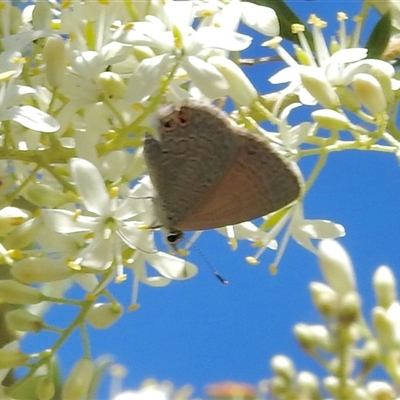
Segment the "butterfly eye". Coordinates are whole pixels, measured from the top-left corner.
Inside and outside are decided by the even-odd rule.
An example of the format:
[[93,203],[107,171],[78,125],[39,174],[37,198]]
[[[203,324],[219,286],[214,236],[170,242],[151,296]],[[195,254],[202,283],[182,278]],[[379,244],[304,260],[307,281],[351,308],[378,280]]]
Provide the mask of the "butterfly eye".
[[173,246],[177,244],[183,237],[183,233],[180,231],[175,230],[171,230],[166,237],[167,240],[169,244]]
[[164,131],[171,131],[175,129],[177,125],[177,124],[174,118],[166,118],[161,120],[162,127],[166,130]]
[[182,107],[177,116],[178,124],[183,127],[187,125],[190,121],[192,117],[192,113],[190,109],[186,107]]

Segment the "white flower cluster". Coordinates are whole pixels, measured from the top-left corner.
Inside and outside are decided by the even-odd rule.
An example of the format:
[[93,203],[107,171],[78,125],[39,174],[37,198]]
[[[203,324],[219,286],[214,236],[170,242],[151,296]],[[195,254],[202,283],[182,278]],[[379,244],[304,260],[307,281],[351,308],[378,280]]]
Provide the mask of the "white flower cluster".
[[[151,118],[161,103],[168,102],[178,107],[190,98],[208,102],[223,97],[230,97],[240,109],[232,115],[238,123],[252,126],[271,141],[278,150],[296,161],[303,156],[318,153],[328,143],[317,137],[318,128],[349,129],[357,133],[356,142],[373,149],[378,138],[385,137],[398,153],[400,146],[385,133],[383,115],[394,101],[398,86],[392,65],[382,61],[365,59],[366,49],[350,49],[343,41],[341,50],[330,54],[320,32],[320,21],[313,20],[316,59],[298,28],[302,49],[297,48],[298,59],[307,60],[300,66],[273,38],[273,45],[290,67],[271,78],[272,83],[291,82],[282,92],[272,112],[262,107],[257,91],[234,59],[251,45],[252,38],[237,31],[241,23],[266,36],[276,36],[279,32],[278,18],[273,10],[247,2],[211,0],[181,1],[168,0],[130,1],[60,1],[49,0],[21,6],[11,1],[2,1],[0,9],[0,253],[2,264],[10,268],[10,279],[0,281],[0,301],[31,307],[8,314],[8,324],[18,331],[36,332],[42,329],[50,329],[41,318],[46,302],[77,304],[62,297],[69,284],[76,282],[88,292],[75,326],[61,334],[57,347],[67,338],[71,330],[86,322],[97,328],[105,328],[120,317],[122,309],[108,292],[109,303],[96,303],[97,295],[106,293],[109,282],[126,280],[125,267],[134,272],[132,304],[136,307],[139,282],[158,287],[168,285],[172,280],[187,279],[196,275],[197,268],[188,261],[157,250],[151,228],[154,224],[151,183],[143,176],[145,169],[141,148],[143,132],[151,130]],[[316,252],[312,239],[334,238],[344,235],[344,227],[325,220],[310,221],[304,218],[301,201],[290,209],[279,211],[266,220],[264,228],[271,228],[267,234],[251,223],[220,229],[236,245],[236,239],[246,238],[263,246],[260,252],[248,260],[255,264],[265,247],[276,248],[275,237],[286,223],[288,228],[274,265],[278,263],[289,236],[311,251]],[[303,122],[293,127],[288,124],[288,115],[300,102],[279,109],[289,93],[295,93],[302,104],[320,104],[327,109],[313,112],[314,124]],[[380,136],[365,144],[365,137],[372,138],[367,131],[351,125],[340,107],[359,113],[362,106],[370,111],[368,122],[379,120]],[[12,345],[3,349],[3,369],[29,363],[29,358]],[[277,126],[277,132],[266,132],[250,114],[254,109]],[[322,164],[318,164],[305,186],[305,193],[319,172]],[[304,143],[312,144],[316,149],[301,150]],[[28,378],[33,376],[39,363],[29,371]],[[89,362],[84,358],[78,369]],[[147,264],[157,271],[149,273]]]
[[[107,290],[108,282],[126,280],[124,267],[133,271],[132,309],[137,308],[138,282],[157,287],[164,286],[175,280],[192,278],[198,269],[188,261],[157,250],[151,228],[154,224],[151,183],[143,175],[145,168],[141,149],[142,135],[149,127],[152,115],[162,102],[171,102],[180,107],[189,97],[207,101],[228,95],[239,104],[248,106],[257,99],[257,91],[243,72],[230,58],[231,51],[242,51],[251,45],[252,37],[236,32],[241,22],[265,35],[273,36],[279,33],[277,16],[271,9],[238,1],[101,1],[49,1],[27,4],[5,1],[0,5],[0,195],[0,250],[2,263],[10,272],[9,279],[0,280],[0,298],[2,302],[27,306],[7,314],[7,325],[15,332],[38,332],[44,329],[57,332],[60,336],[54,347],[33,358],[20,351],[15,341],[0,349],[2,378],[12,368],[25,364],[31,366],[24,382],[40,377],[39,367],[50,363],[53,353],[69,336],[71,332],[87,323],[96,328],[106,328],[119,318],[123,309]],[[51,302],[80,306],[79,315],[64,331],[47,325],[42,317]],[[79,398],[88,387],[75,384],[84,369],[89,383],[93,364],[86,358],[81,359],[65,384],[64,398]],[[72,283],[79,283],[89,294],[80,302],[64,298],[65,292]],[[54,383],[45,378],[36,388],[46,397],[54,388]],[[107,303],[97,301],[98,295],[106,295]],[[259,236],[251,223],[247,230]]]
[[[326,282],[311,282],[310,287],[312,299],[322,318],[322,322],[318,324],[297,323],[294,328],[294,333],[302,349],[326,370],[327,376],[320,380],[316,374],[306,371],[296,371],[295,365],[289,357],[282,355],[276,356],[270,361],[274,376],[269,383],[270,393],[279,400],[294,395],[307,399],[324,398],[323,394],[328,394],[330,398],[340,398],[340,394],[344,393],[352,399],[399,399],[395,383],[399,383],[400,306],[394,274],[388,266],[379,266],[373,277],[373,286],[377,303],[372,309],[371,318],[364,318],[360,296],[358,292],[352,262],[346,251],[334,240],[325,240],[320,243],[318,254],[321,270]],[[389,378],[389,382],[368,376],[379,366],[383,366]],[[372,320],[373,330],[368,325],[368,320]]]

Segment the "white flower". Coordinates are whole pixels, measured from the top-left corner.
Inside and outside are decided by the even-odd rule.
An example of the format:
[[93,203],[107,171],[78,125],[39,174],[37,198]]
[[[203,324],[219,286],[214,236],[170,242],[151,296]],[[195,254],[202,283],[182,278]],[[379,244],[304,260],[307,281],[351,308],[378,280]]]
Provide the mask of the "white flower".
[[[87,241],[84,248],[76,255],[74,264],[90,268],[94,270],[104,270],[114,266],[116,276],[123,277],[123,263],[122,254],[125,247],[137,250],[129,263],[140,281],[150,284],[160,280],[164,285],[169,283],[171,279],[186,279],[193,276],[197,270],[192,264],[173,256],[157,252],[153,242],[153,232],[148,229],[143,229],[148,207],[144,206],[143,201],[149,201],[133,197],[122,199],[110,196],[104,184],[103,178],[94,165],[83,159],[76,158],[71,160],[71,175],[82,198],[82,203],[88,213],[93,215],[81,215],[68,210],[43,210],[42,215],[48,227],[56,232],[64,234],[75,234],[81,232],[86,232]],[[94,290],[97,284],[97,280],[88,276],[74,276],[87,290]],[[162,275],[161,277],[147,278],[144,267],[144,262],[148,262]]]
[[34,88],[27,86],[23,86],[16,83],[16,79],[21,73],[24,60],[19,52],[11,51],[0,53],[0,121],[14,121],[28,129],[36,131],[50,133],[59,130],[59,123],[51,116],[35,107],[28,105],[20,105],[26,95],[34,95],[36,92]]
[[111,198],[104,184],[103,178],[93,164],[83,159],[71,159],[71,174],[82,197],[83,204],[87,211],[95,216],[76,215],[76,213],[66,210],[43,210],[43,216],[48,226],[57,232],[65,234],[80,232],[91,232],[93,237],[88,246],[84,248],[78,256],[79,264],[91,268],[100,270],[109,268],[114,260],[121,257],[121,242],[133,249],[139,248],[143,251],[151,252],[155,251],[150,233],[140,229],[141,222],[132,220],[137,214],[137,202],[133,199],[125,199]]
[[196,16],[202,18],[201,22],[201,26],[217,26],[222,28],[235,30],[238,28],[240,21],[251,28],[267,36],[276,36],[279,32],[279,22],[276,14],[274,10],[268,7],[262,6],[247,2],[243,2],[239,0],[232,0],[228,3],[217,0],[212,1],[194,1],[194,9]]
[[313,253],[318,253],[311,240],[320,239],[331,239],[344,236],[345,232],[343,226],[327,220],[308,220],[304,219],[301,198],[290,209],[286,208],[277,211],[271,214],[266,217],[266,224],[273,224],[273,226],[263,239],[263,245],[254,257],[247,257],[248,262],[252,264],[258,264],[258,259],[275,238],[283,229],[287,223],[286,230],[279,246],[277,254],[274,261],[271,265],[272,272],[275,272],[288,242],[291,236],[299,244]]
[[[281,46],[276,38],[263,44],[274,48],[278,54],[289,66],[272,76],[269,80],[274,84],[289,82],[289,86],[283,90],[283,97],[288,93],[296,93],[303,104],[310,105],[319,103],[326,108],[336,108],[341,104],[335,91],[336,87],[347,86],[352,82],[355,75],[359,73],[368,73],[372,75],[381,74],[387,77],[391,82],[393,90],[398,88],[398,83],[394,78],[394,68],[388,63],[382,60],[366,59],[368,49],[355,47],[347,48],[347,42],[342,38],[346,36],[343,24],[338,33],[341,47],[331,54],[329,53],[328,46],[322,34],[322,29],[327,25],[313,14],[309,20],[311,25],[315,48],[315,58],[303,32],[304,27],[298,25],[294,26],[302,47],[295,47],[300,64]],[[358,42],[354,37],[353,44]],[[344,16],[339,16],[340,21]]]
[[194,86],[198,88],[209,98],[215,98],[228,94],[229,83],[221,72],[214,66],[207,62],[208,57],[215,55],[223,56],[226,51],[241,51],[248,47],[252,41],[250,37],[236,32],[231,29],[219,28],[215,26],[201,26],[196,30],[192,27],[194,15],[193,6],[190,2],[168,2],[164,10],[163,21],[150,15],[146,21],[134,23],[132,29],[121,28],[114,37],[123,43],[128,43],[134,46],[147,46],[161,54],[153,57],[144,59],[138,66],[129,81],[127,100],[131,102],[139,102],[148,98],[160,85],[160,81],[163,76],[175,70],[177,77],[183,76],[190,80]]

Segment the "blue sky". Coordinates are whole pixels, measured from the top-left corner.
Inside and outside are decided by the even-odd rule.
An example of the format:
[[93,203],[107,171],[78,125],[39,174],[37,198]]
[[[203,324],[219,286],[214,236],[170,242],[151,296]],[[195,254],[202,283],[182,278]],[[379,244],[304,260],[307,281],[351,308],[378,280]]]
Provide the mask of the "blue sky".
[[[102,331],[90,330],[93,355],[112,354],[115,361],[126,366],[128,375],[124,382],[124,388],[135,388],[145,379],[170,380],[177,386],[192,384],[200,397],[206,384],[226,380],[255,383],[272,375],[268,362],[274,354],[287,354],[294,360],[298,369],[324,373],[317,364],[304,355],[297,345],[292,332],[294,322],[319,323],[320,319],[311,302],[308,286],[310,282],[322,279],[316,258],[291,240],[279,267],[279,272],[275,277],[269,273],[268,266],[275,258],[274,251],[265,252],[259,266],[251,266],[245,262],[245,256],[254,254],[254,250],[243,241],[235,252],[231,251],[223,236],[211,231],[202,235],[196,244],[225,279],[229,280],[229,285],[222,285],[214,276],[199,252],[194,248],[188,258],[199,267],[199,275],[188,281],[175,282],[164,288],[140,287],[139,295],[140,309],[135,312],[127,312],[112,328]],[[387,264],[395,271],[399,269],[399,237],[400,215],[398,206],[400,195],[400,176],[397,159],[392,155],[350,151],[331,155],[325,168],[304,202],[306,218],[326,219],[343,224],[347,233],[341,241],[352,257],[367,319],[374,300],[371,282],[373,272],[379,265]],[[337,28],[335,16],[337,11],[346,11],[351,19],[361,8],[362,1],[339,1],[316,0],[288,2],[304,20],[313,12],[329,22],[329,31],[333,33]],[[81,355],[80,338],[74,337],[60,352],[62,369],[66,372]],[[261,92],[274,90],[267,85],[267,79],[280,64],[245,70]],[[130,304],[130,281],[113,287],[113,291],[123,305]],[[51,319],[58,322],[68,319],[69,310],[57,305],[50,314]],[[301,161],[300,166],[306,175],[316,159]],[[43,345],[33,337],[26,344],[38,349]],[[301,116],[308,122],[310,109],[305,108]]]

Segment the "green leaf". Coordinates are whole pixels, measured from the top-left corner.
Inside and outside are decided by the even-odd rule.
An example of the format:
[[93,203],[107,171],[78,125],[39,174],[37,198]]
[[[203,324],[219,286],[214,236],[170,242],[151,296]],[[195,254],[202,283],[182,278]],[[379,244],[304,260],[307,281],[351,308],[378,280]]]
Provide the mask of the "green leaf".
[[367,42],[366,47],[368,50],[368,58],[375,58],[379,59],[383,53],[389,41],[391,34],[392,28],[390,12],[386,12],[377,23],[374,28]]
[[[276,13],[278,17],[280,25],[280,35],[281,37],[299,45],[299,41],[297,35],[292,33],[291,25],[297,23],[306,26],[301,20],[291,9],[285,2],[284,0],[242,0],[244,1],[272,8]],[[311,49],[314,49],[313,40],[311,33],[306,29],[304,33],[310,45]]]

